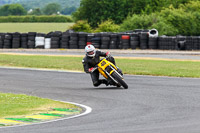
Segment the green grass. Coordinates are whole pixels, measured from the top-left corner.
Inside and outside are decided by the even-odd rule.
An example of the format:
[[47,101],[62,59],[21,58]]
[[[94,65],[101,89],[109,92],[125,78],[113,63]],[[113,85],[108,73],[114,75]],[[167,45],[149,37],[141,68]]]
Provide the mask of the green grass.
[[[193,62],[195,61],[171,61],[161,60],[129,59],[123,59],[117,58],[116,61],[117,65],[122,69],[125,74],[146,75],[163,76],[184,77],[193,77],[200,78],[200,63],[199,61]],[[77,57],[57,56],[53,56],[25,55],[27,56],[21,55],[9,55],[1,54],[0,57],[0,65],[3,66],[15,66],[19,67],[40,68],[56,69],[63,70],[68,70],[83,71],[82,60],[83,57]]]
[[29,55],[31,56],[17,55],[0,55],[0,65],[3,66],[14,66],[21,67],[38,68],[48,68],[52,69],[69,70],[82,70],[82,58],[73,57],[55,56],[35,56]]
[[45,99],[33,96],[29,96],[21,94],[16,94],[4,93],[0,93],[0,118],[11,117],[15,117],[24,115],[28,115],[40,113],[44,113],[52,108],[78,108],[74,105],[68,104],[51,100],[49,99]]
[[186,61],[175,61],[157,60],[139,60],[123,59],[125,60],[122,59],[118,60],[117,61],[118,65],[120,66],[125,73],[139,75],[147,75],[160,76],[164,76],[181,77],[189,77],[200,78],[200,62]]
[[11,32],[19,32],[21,33],[32,32],[47,33],[53,31],[65,31],[72,25],[74,24],[72,23],[0,23],[0,32],[6,32],[4,33]]

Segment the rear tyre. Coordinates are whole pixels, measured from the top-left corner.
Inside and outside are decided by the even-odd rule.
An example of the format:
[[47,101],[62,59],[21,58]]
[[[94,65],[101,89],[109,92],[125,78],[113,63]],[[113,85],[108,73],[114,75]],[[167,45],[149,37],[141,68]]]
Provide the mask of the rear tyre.
[[113,78],[119,82],[125,89],[128,89],[128,85],[125,83],[123,79],[122,80],[120,76],[119,78],[119,75],[115,72],[112,73]]

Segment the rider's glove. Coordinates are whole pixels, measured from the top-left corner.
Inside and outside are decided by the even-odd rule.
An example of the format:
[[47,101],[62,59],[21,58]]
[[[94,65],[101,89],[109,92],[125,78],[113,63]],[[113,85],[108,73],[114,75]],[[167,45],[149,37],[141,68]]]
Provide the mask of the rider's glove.
[[109,51],[108,53],[107,51],[106,56],[106,58],[109,58],[111,56]]
[[92,68],[89,68],[88,70],[91,74],[94,70],[93,66]]

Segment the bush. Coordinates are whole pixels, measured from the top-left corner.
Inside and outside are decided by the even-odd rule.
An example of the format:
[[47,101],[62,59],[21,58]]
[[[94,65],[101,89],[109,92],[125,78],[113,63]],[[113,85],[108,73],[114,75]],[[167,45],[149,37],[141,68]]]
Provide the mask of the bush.
[[154,24],[150,27],[149,28],[149,29],[153,29],[154,28],[158,30],[159,31],[159,35],[163,35],[174,36],[178,34],[178,30],[176,28],[164,21],[159,21],[159,22]]
[[90,26],[87,21],[81,21],[83,20],[79,21],[71,27],[69,28],[72,29],[77,32],[81,32],[79,31],[84,32],[88,32],[88,33],[92,32],[92,28]]
[[102,22],[99,26],[98,24],[98,28],[94,31],[97,32],[118,32],[120,28],[120,26],[116,24],[111,20],[106,20],[108,21]]
[[171,8],[171,9],[169,8],[162,11],[161,10],[160,17],[161,15],[165,19],[168,24],[173,26],[174,27],[178,30],[178,34],[185,35],[199,35],[200,33],[199,28],[200,24],[200,20],[198,19],[199,13],[197,12],[187,12],[182,9],[182,8],[177,9]]
[[0,23],[11,22],[27,22],[31,23],[34,22],[32,23],[37,22],[59,22],[57,23],[62,22],[73,22],[72,18],[68,16],[58,16],[56,15],[48,16],[42,15],[44,16],[0,16]]
[[178,9],[175,9],[172,5],[168,8],[163,9],[161,12],[148,15],[145,14],[141,15],[135,15],[127,17],[127,19],[122,23],[120,27],[120,31],[124,31],[138,29],[148,29],[155,28],[159,31],[159,35],[177,35],[177,34],[189,36],[192,35],[199,35],[200,33],[200,15],[199,10],[200,6],[200,2],[192,2],[190,3],[185,5],[181,5]]
[[190,1],[190,2],[184,5],[179,6],[184,9],[185,12],[200,12],[200,1]]
[[121,25],[120,27],[120,31],[124,31],[138,29],[147,29],[153,25],[154,24],[158,22],[161,18],[155,14],[147,15],[137,15],[135,14],[132,16],[127,17],[126,21],[125,19],[124,21]]

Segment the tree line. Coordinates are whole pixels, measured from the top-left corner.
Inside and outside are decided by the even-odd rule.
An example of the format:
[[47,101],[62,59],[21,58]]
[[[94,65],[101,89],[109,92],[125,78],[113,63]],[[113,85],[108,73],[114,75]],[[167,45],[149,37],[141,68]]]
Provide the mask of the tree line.
[[61,5],[62,9],[64,9],[66,7],[71,7],[76,6],[74,7],[79,7],[80,3],[80,0],[0,0],[0,6],[7,4],[15,4],[17,3],[23,5],[26,10],[38,8],[42,9],[45,6],[50,3],[59,3],[57,4]]
[[83,20],[87,21],[90,26],[95,29],[107,21],[111,21],[115,24],[120,26],[120,28],[116,28],[116,32],[119,31],[124,31],[138,29],[146,29],[157,28],[161,35],[175,35],[179,34],[186,35],[200,35],[200,0],[113,0],[115,1],[107,0],[81,0],[80,6],[77,11],[73,13],[73,17],[76,21]]
[[50,15],[57,14],[70,15],[71,13],[76,11],[76,7],[75,6],[62,8],[58,3],[50,3],[43,7],[42,9],[38,8],[27,10],[20,4],[7,4],[3,6],[0,7],[0,16],[4,16],[17,15],[19,16],[24,15]]
[[154,12],[158,12],[165,8],[169,7],[171,5],[175,8],[179,7],[180,4],[185,4],[192,0],[112,0],[81,0],[80,6],[78,9],[73,15],[76,20],[88,20],[88,21],[92,27],[96,27],[97,25],[103,21],[110,19],[112,19],[116,24],[120,24],[128,15],[135,14],[150,14]]

